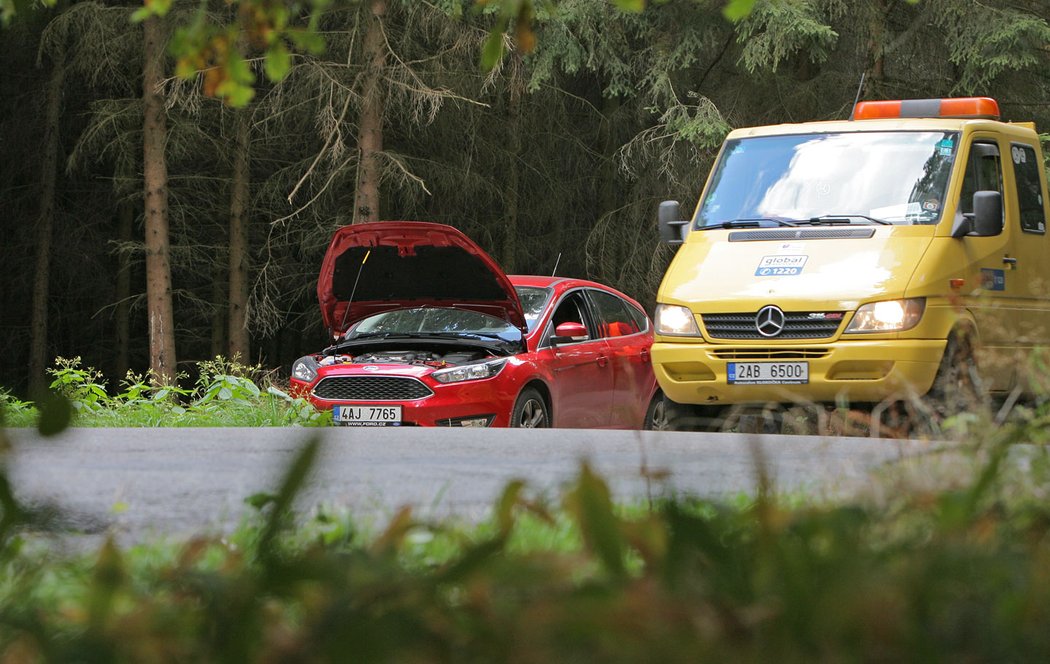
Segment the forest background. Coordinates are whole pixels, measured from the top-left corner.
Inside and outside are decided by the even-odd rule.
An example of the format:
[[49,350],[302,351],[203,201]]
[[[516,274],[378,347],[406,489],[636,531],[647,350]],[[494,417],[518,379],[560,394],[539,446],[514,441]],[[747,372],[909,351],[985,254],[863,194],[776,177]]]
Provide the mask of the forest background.
[[[467,232],[509,272],[588,277],[619,287],[650,307],[671,251],[657,242],[657,202],[671,197],[693,206],[722,139],[735,126],[848,117],[863,73],[865,99],[987,95],[998,99],[1006,120],[1035,121],[1042,132],[1050,129],[1050,0],[758,0],[741,20],[729,21],[722,0],[651,1],[634,13],[609,0],[570,0],[535,4],[529,31],[501,28],[499,7],[469,0],[364,0],[334,4],[316,16],[311,32],[325,47],[298,35],[258,45],[251,35],[232,42],[237,5],[174,2],[164,16],[133,22],[141,2],[64,1],[14,17],[0,34],[0,388],[25,396],[46,382],[46,368],[56,356],[78,356],[116,383],[130,370],[190,371],[197,362],[220,354],[285,372],[295,358],[327,345],[316,302],[316,278],[325,247],[336,227],[360,221],[410,219],[449,223]],[[154,303],[146,284],[160,257],[167,260],[170,345],[158,365]],[[190,46],[203,67],[221,58],[225,67],[197,74],[178,50],[187,37],[179,28],[204,22],[221,38]],[[508,52],[490,69],[479,64],[492,55],[494,33]],[[158,245],[156,211],[162,210],[167,245]],[[308,16],[291,13],[287,25],[307,25]]]

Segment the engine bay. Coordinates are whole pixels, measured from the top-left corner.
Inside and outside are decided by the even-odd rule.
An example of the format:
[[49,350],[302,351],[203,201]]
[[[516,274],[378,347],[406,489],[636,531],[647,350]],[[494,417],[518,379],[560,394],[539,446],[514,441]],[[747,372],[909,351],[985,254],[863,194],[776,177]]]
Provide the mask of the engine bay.
[[321,366],[329,366],[341,364],[397,364],[439,367],[457,366],[499,357],[496,353],[481,348],[465,350],[461,348],[450,351],[439,349],[394,349],[368,350],[359,354],[339,353],[324,357],[317,362]]

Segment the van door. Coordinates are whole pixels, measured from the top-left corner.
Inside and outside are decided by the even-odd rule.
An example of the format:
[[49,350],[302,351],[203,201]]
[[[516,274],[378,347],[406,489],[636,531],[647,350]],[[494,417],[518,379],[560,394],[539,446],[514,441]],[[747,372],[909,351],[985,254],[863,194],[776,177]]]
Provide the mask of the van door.
[[1018,317],[1024,306],[1024,296],[1028,288],[1018,276],[1019,260],[1015,230],[1008,220],[1016,217],[1016,204],[1004,195],[1002,155],[1004,149],[994,135],[983,136],[976,133],[969,146],[958,209],[962,215],[973,214],[973,195],[979,191],[996,191],[1002,195],[1004,226],[998,234],[983,237],[967,236],[962,240],[965,254],[965,282],[976,286],[963,301],[977,322],[981,349],[977,361],[987,388],[993,391],[1009,390],[1013,377],[1012,356],[1018,333]]

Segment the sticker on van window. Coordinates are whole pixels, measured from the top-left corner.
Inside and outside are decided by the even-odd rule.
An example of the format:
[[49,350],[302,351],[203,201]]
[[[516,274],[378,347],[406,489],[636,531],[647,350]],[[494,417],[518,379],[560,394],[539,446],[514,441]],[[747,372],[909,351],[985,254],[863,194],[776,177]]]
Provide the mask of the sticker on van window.
[[951,156],[953,151],[954,145],[952,138],[945,138],[937,144],[937,151],[940,156]]
[[981,268],[981,289],[993,291],[1004,291],[1006,278],[1004,270],[998,269],[993,269]]
[[755,276],[791,276],[801,274],[802,270],[808,259],[808,256],[802,255],[777,255],[773,256],[766,256],[761,259],[760,263],[755,272]]

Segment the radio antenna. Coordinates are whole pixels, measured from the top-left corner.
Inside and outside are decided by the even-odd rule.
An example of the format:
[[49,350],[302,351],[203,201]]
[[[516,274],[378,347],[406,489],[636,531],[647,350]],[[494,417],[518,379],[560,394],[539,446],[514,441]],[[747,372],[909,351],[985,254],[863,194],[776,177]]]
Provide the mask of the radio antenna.
[[855,110],[862,92],[864,84],[866,72],[862,72],[855,99],[849,118],[850,121],[854,120]]
[[556,260],[556,262],[551,276],[554,277],[556,274],[557,268],[560,262],[561,255],[562,255],[560,251],[559,254]]
[[363,268],[370,254],[370,249],[366,251],[366,252],[359,267],[351,293],[340,324],[340,330],[344,327],[352,304]]

